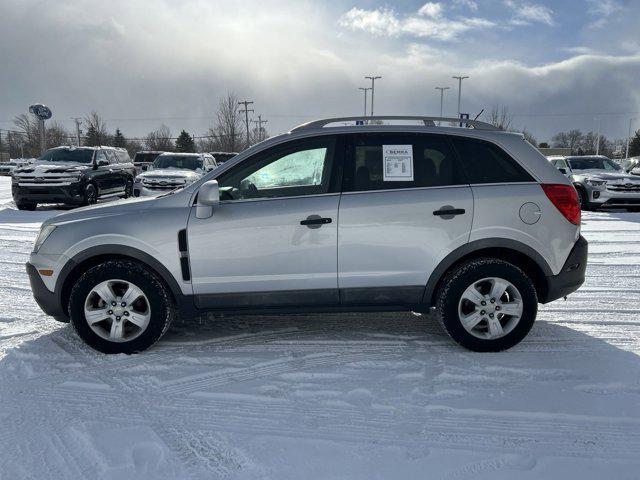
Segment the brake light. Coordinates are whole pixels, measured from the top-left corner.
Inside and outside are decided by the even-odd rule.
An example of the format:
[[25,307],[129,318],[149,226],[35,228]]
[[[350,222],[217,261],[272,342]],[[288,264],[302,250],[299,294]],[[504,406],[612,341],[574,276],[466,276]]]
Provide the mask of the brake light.
[[575,225],[580,225],[581,219],[581,210],[578,198],[577,192],[572,185],[556,184],[542,184],[541,186],[546,195],[549,199],[565,218],[571,223]]

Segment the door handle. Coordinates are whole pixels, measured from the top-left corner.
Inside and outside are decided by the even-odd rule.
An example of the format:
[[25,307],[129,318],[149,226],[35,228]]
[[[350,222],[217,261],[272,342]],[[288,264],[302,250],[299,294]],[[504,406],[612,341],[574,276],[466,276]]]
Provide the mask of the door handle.
[[319,228],[323,225],[332,223],[332,219],[327,217],[321,217],[318,215],[311,215],[305,219],[300,221],[300,225],[306,226],[311,229],[315,229]]
[[454,206],[446,205],[435,211],[434,210],[433,215],[439,216],[443,219],[451,219],[458,215],[462,215],[466,213],[465,209],[458,208],[454,208]]

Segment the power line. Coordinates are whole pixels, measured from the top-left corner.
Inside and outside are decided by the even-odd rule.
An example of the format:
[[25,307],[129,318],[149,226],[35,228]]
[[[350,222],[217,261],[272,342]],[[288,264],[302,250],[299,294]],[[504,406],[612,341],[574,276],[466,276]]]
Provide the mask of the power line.
[[265,137],[264,133],[265,129],[262,126],[263,123],[267,123],[269,121],[267,120],[262,120],[262,115],[258,115],[258,120],[251,120],[252,123],[254,123],[258,124],[258,129],[260,140],[261,142]]

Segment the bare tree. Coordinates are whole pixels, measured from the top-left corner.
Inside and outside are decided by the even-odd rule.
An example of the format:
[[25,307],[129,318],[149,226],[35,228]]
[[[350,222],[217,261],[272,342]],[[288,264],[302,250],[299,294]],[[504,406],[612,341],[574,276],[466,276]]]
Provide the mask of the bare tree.
[[40,154],[39,129],[38,124],[38,119],[32,114],[20,114],[13,118],[13,123],[17,132],[17,138],[18,144],[26,157],[38,157]]
[[53,120],[46,128],[46,142],[49,147],[54,147],[64,145],[68,145],[70,142],[70,135],[68,131],[59,123]]
[[554,147],[559,148],[570,148],[572,154],[577,153],[583,141],[584,134],[580,130],[576,129],[572,129],[567,132],[561,132],[552,137],[552,142]]
[[500,128],[506,131],[509,131],[511,126],[512,121],[512,117],[509,113],[507,105],[495,105],[492,109],[490,113],[490,123],[495,126]]
[[162,151],[172,151],[174,146],[172,141],[170,128],[165,125],[161,125],[158,129],[154,130],[147,135],[144,142],[145,148],[149,150]]
[[108,133],[106,123],[95,110],[84,118],[84,123],[87,127],[85,141],[85,145],[89,146],[108,145],[111,143],[111,139]]
[[220,100],[217,113],[217,123],[213,130],[210,129],[210,133],[214,133],[216,139],[220,146],[219,150],[234,152],[239,151],[247,147],[243,138],[243,130],[244,126],[242,118],[238,108],[239,97],[234,92],[228,92],[225,97]]

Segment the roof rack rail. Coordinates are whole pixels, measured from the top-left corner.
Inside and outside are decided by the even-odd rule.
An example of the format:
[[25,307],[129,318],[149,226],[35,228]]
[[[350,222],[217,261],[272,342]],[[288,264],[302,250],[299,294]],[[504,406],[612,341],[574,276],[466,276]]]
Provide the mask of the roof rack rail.
[[363,116],[341,117],[322,119],[309,122],[298,126],[292,129],[291,132],[321,128],[331,123],[344,122],[353,122],[357,121],[368,122],[372,120],[401,120],[422,121],[425,126],[436,126],[435,122],[462,123],[475,129],[497,131],[502,129],[489,123],[477,120],[463,119],[448,117],[414,116]]

